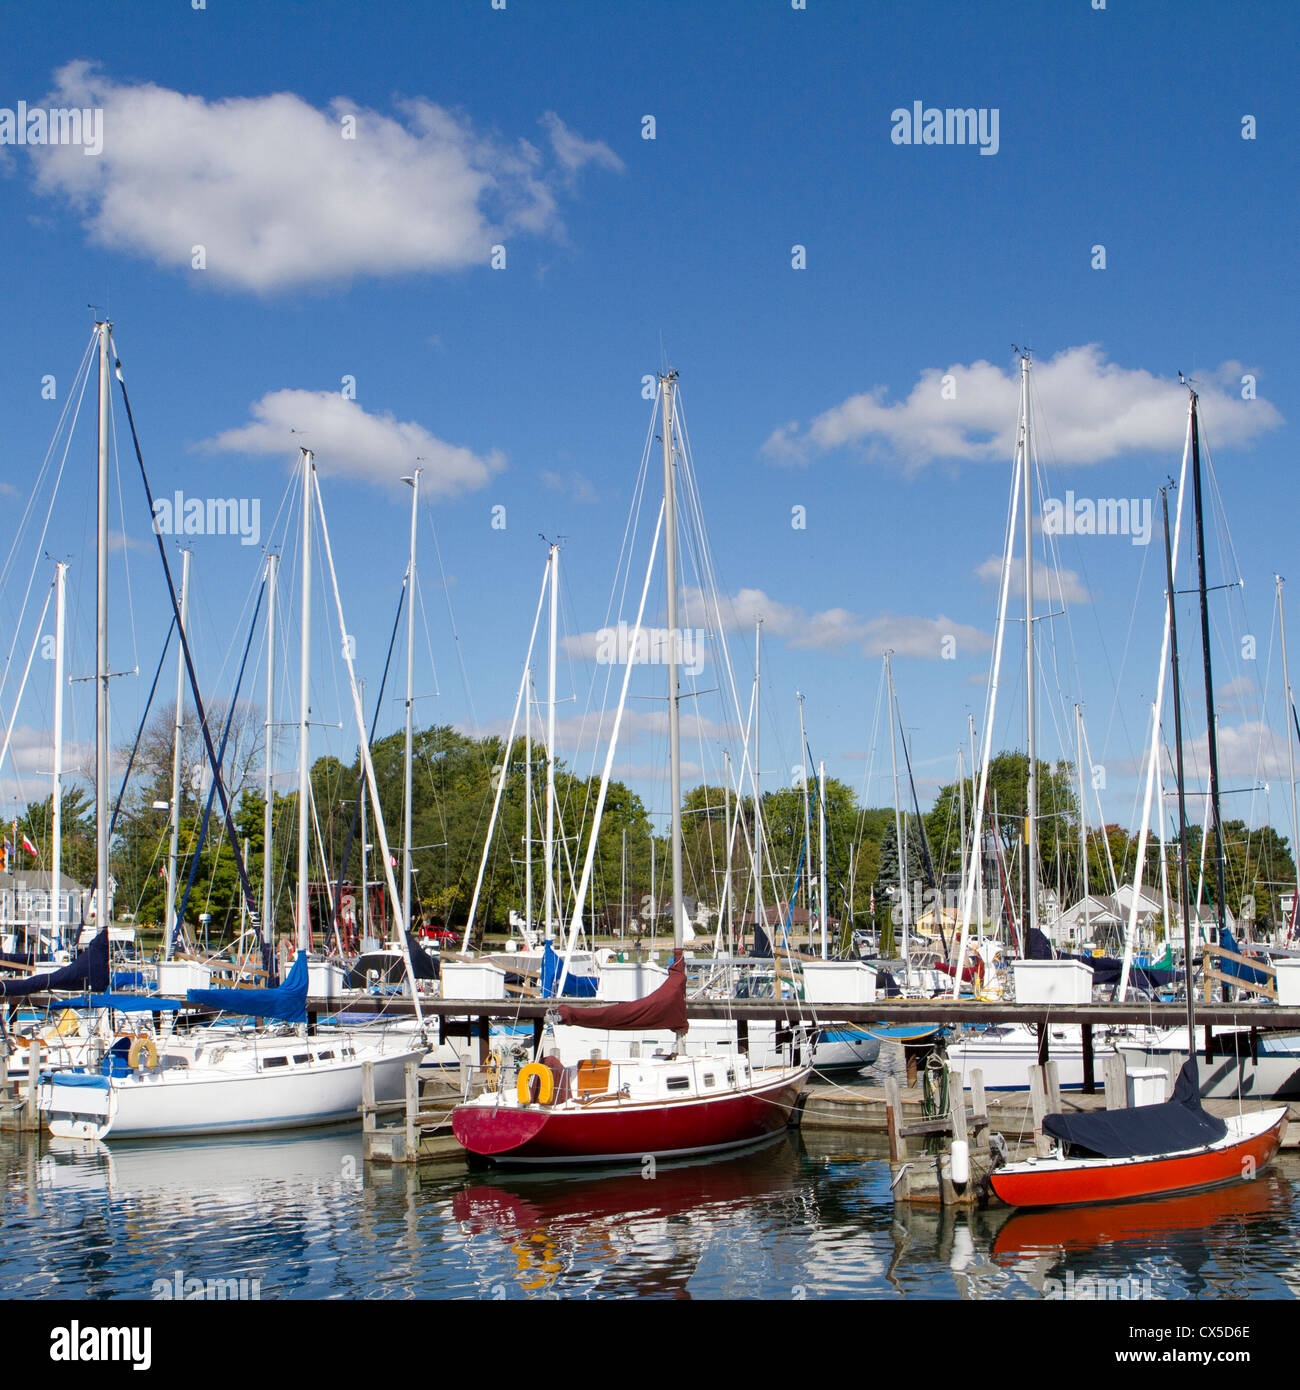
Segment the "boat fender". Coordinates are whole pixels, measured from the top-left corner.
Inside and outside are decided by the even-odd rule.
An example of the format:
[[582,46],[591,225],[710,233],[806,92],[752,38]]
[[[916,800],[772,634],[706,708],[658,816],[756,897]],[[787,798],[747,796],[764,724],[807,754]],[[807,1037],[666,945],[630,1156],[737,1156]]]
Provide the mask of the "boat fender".
[[970,1176],[970,1168],[969,1145],[967,1141],[961,1140],[953,1140],[951,1155],[951,1179],[954,1186],[963,1187],[968,1183]]
[[156,1067],[158,1060],[158,1050],[153,1040],[148,1034],[140,1034],[132,1041],[128,1054],[128,1064],[133,1071],[142,1068],[151,1070]]
[[535,1102],[543,1106],[550,1106],[555,1098],[555,1081],[552,1069],[540,1062],[531,1062],[520,1069],[517,1081],[517,1097],[521,1105],[528,1105]]

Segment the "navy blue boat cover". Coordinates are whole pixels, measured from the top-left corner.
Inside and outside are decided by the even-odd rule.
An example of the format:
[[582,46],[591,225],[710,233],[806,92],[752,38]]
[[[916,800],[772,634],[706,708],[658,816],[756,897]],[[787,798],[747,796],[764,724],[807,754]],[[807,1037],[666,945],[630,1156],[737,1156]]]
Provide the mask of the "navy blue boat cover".
[[101,993],[109,988],[109,942],[106,930],[100,932],[69,964],[51,972],[19,978],[0,979],[0,998],[16,998],[53,990],[88,990]]
[[[1029,958],[1036,960],[1059,959],[1079,961],[1092,967],[1094,985],[1118,985],[1122,974],[1122,960],[1112,957],[1097,957],[1065,953],[1055,953],[1048,938],[1040,929],[1030,928]],[[1181,976],[1181,972],[1143,967],[1133,964],[1130,968],[1130,987],[1147,992],[1153,992],[1169,987]]]
[[408,930],[406,937],[411,964],[415,979],[433,980],[438,978],[439,973],[438,964],[422,947],[414,934]]
[[[546,997],[555,997],[563,966],[562,959],[548,939],[543,945],[540,986],[542,995]],[[596,997],[598,982],[596,977],[571,972],[565,980],[564,997],[591,998]]]
[[299,952],[289,973],[279,987],[264,989],[191,989],[187,991],[187,1000],[191,1003],[232,1013],[293,1023],[305,1021],[308,986],[308,966],[306,953]]
[[1225,1121],[1206,1112],[1200,1104],[1198,1075],[1194,1057],[1185,1063],[1177,1079],[1172,1098],[1165,1103],[1120,1110],[1079,1114],[1055,1114],[1044,1117],[1042,1131],[1089,1155],[1110,1158],[1150,1156],[1197,1148],[1223,1139],[1227,1132]]

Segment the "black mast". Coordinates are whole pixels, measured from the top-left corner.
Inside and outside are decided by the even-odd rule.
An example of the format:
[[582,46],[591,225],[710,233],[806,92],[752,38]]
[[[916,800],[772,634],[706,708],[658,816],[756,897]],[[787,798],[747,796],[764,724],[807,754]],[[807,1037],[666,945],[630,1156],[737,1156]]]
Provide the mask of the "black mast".
[[1194,1034],[1194,994],[1192,968],[1192,938],[1189,869],[1179,666],[1173,565],[1166,488],[1161,488],[1161,496],[1164,528],[1174,716],[1176,773],[1179,822],[1179,874],[1178,891],[1183,915],[1184,939],[1184,971],[1189,1047],[1189,1059],[1195,1064],[1196,1052]]
[[1190,391],[1191,407],[1190,419],[1194,489],[1193,493],[1196,540],[1208,742],[1211,809],[1215,840],[1216,898],[1216,918],[1221,940],[1226,924],[1226,897],[1221,824],[1217,737],[1212,678],[1209,619],[1208,615],[1198,417],[1198,398],[1195,392]]

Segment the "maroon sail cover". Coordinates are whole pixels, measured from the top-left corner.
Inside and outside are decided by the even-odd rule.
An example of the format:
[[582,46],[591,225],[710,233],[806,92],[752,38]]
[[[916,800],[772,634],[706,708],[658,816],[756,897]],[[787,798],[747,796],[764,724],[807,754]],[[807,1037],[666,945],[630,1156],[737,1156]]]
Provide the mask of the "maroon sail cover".
[[596,1029],[617,1030],[653,1029],[686,1033],[689,1026],[686,1012],[684,956],[678,952],[670,966],[667,978],[661,986],[641,999],[596,1007],[559,1006],[559,1017],[563,1024]]

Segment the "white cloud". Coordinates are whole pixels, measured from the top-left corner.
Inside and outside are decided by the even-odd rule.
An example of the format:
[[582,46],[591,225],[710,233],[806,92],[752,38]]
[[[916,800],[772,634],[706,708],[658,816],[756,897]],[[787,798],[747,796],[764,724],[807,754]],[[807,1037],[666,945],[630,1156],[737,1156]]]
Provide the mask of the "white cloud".
[[540,480],[546,488],[567,494],[575,501],[581,503],[590,503],[597,501],[597,493],[590,479],[575,469],[563,474],[550,470],[543,470],[540,474]]
[[[1019,368],[1001,368],[983,360],[924,369],[905,400],[889,402],[887,388],[879,385],[852,396],[816,416],[805,430],[795,420],[775,429],[762,447],[765,455],[779,464],[806,465],[816,455],[852,445],[871,458],[894,459],[913,470],[935,460],[1007,461],[1012,457],[1018,410]],[[1032,378],[1039,454],[1063,464],[1097,464],[1136,452],[1180,453],[1186,432],[1187,396],[1177,379],[1111,363],[1097,343],[1066,349],[1034,366]],[[1279,411],[1265,399],[1241,400],[1242,364],[1228,361],[1197,387],[1202,401],[1202,418],[1214,445],[1241,445],[1283,422]],[[951,390],[944,392],[944,377],[952,377]]]
[[301,443],[313,449],[320,474],[348,476],[370,481],[396,482],[419,464],[423,471],[421,493],[447,498],[484,486],[504,465],[504,458],[498,450],[482,456],[465,447],[445,443],[414,422],[397,420],[391,414],[373,415],[338,392],[285,389],[269,393],[250,406],[251,422],[220,434],[196,446],[206,450],[294,458],[297,447],[292,429],[302,432]]
[[[397,116],[383,115],[340,97],[321,110],[291,92],[211,101],[149,83],[133,85],[114,82],[92,64],[78,60],[58,70],[49,105],[103,108],[103,153],[89,158],[78,145],[32,147],[39,190],[64,197],[80,212],[94,241],[135,251],[164,266],[190,270],[195,245],[205,247],[207,277],[259,293],[370,275],[452,271],[488,263],[491,246],[516,234],[563,237],[556,195],[587,165],[619,170],[620,160],[601,142],[583,140],[550,111],[541,119],[549,134],[550,158],[525,139],[510,144],[475,131],[468,119],[423,98],[397,102]],[[345,138],[350,117],[356,138]]]
[[[1035,593],[1069,603],[1091,603],[1091,597],[1076,571],[1062,568],[1045,568],[1038,564],[1035,569]],[[974,574],[980,579],[995,586],[1000,583],[1002,570],[1002,557],[994,555],[975,568]],[[1025,570],[1023,557],[1012,557],[1009,595],[1023,597],[1025,590]]]

